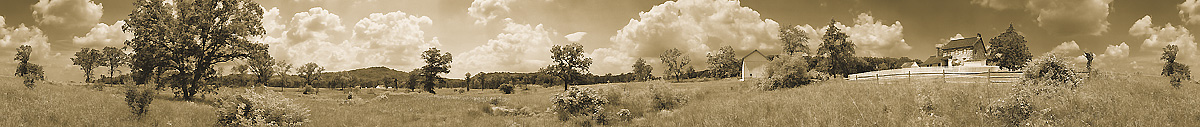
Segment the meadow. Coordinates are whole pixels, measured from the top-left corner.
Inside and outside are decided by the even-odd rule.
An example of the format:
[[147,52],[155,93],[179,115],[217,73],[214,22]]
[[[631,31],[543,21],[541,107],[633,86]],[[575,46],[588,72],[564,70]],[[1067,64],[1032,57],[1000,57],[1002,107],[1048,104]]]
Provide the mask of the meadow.
[[[986,110],[1013,94],[1012,84],[996,84],[961,82],[946,83],[941,80],[826,81],[800,87],[770,91],[753,90],[753,81],[738,81],[734,79],[709,80],[697,82],[670,83],[663,81],[603,84],[582,86],[599,90],[611,103],[603,107],[606,113],[626,108],[632,112],[632,120],[609,122],[610,126],[1002,126],[1004,121],[991,116]],[[496,89],[475,89],[461,93],[456,89],[438,89],[437,94],[413,92],[403,89],[323,89],[317,94],[302,94],[296,88],[259,87],[255,88],[222,88],[225,95],[231,89],[260,89],[281,92],[310,111],[309,122],[304,126],[571,126],[582,125],[580,120],[559,121],[549,109],[551,95],[562,91],[562,87],[518,89],[515,94],[502,94]],[[1071,126],[1177,126],[1200,125],[1200,86],[1190,82],[1179,89],[1169,86],[1165,77],[1158,76],[1101,72],[1092,74],[1076,89],[1033,101],[1029,104],[1037,111],[1036,117],[1026,121],[1032,125]],[[0,126],[213,126],[216,120],[215,110],[207,98],[194,101],[175,100],[170,92],[159,92],[151,106],[148,118],[134,119],[124,101],[121,87],[106,88],[102,91],[72,83],[39,83],[33,91],[24,87],[13,77],[0,77],[0,115]],[[677,95],[686,100],[667,111],[656,108],[655,94],[663,91]],[[492,108],[519,109],[519,114],[500,113]]]

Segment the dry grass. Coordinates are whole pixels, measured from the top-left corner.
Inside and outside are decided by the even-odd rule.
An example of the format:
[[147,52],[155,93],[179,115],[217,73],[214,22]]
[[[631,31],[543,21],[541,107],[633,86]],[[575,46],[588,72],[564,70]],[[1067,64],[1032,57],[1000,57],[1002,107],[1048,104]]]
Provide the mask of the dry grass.
[[[600,89],[605,96],[616,97],[612,104],[605,106],[605,112],[615,113],[618,109],[629,109],[635,117],[631,122],[613,122],[613,126],[999,126],[998,120],[988,117],[983,111],[991,104],[1012,94],[1012,85],[959,82],[944,83],[940,80],[896,80],[881,84],[877,81],[825,81],[802,87],[772,91],[758,91],[750,89],[751,83],[727,79],[704,82],[670,83],[662,81],[606,84],[582,86]],[[310,95],[300,94],[299,89],[283,89],[285,95],[311,110],[311,126],[575,126],[578,121],[558,121],[547,109],[552,94],[563,91],[561,87],[548,87],[502,95],[495,89],[474,90],[459,94],[451,89],[439,89],[437,95],[405,92],[401,90],[357,89],[344,91],[323,88],[320,94]],[[1098,73],[1088,79],[1075,91],[1032,101],[1034,108],[1042,112],[1036,122],[1057,126],[1177,126],[1200,125],[1200,86],[1186,83],[1181,89],[1171,88],[1164,77],[1149,75],[1128,75],[1108,73]],[[209,104],[171,100],[168,92],[160,93],[152,105],[150,115],[144,120],[134,120],[115,87],[102,92],[83,87],[41,83],[34,91],[26,89],[13,79],[4,79],[4,85],[0,87],[0,114],[10,114],[0,117],[0,126],[211,126],[215,121],[215,113]],[[655,85],[689,97],[679,108],[658,112],[652,108],[649,89]],[[530,108],[534,114],[513,116],[491,115],[482,110],[494,103],[511,108]],[[347,92],[355,94],[355,99],[346,100]]]

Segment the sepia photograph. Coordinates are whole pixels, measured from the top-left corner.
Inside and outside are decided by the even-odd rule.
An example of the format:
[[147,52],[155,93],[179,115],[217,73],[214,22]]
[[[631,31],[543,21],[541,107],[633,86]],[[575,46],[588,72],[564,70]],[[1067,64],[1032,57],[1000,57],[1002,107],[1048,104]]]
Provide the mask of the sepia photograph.
[[1200,46],[1190,28],[1200,28],[1200,0],[4,0],[0,2],[0,60],[0,85],[0,127],[549,127],[864,127],[1070,127],[1093,126],[1116,127],[1175,127],[1200,126],[1200,79],[1192,78],[1190,66],[1200,64]]

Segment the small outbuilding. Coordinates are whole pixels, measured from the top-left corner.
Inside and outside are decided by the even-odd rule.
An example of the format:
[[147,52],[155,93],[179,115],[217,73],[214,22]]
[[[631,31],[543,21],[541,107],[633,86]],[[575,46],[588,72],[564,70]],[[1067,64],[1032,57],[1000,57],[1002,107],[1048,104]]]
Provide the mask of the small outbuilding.
[[750,78],[767,78],[766,69],[766,65],[777,55],[766,55],[757,50],[755,50],[742,57],[741,60],[742,65],[741,72],[741,80],[743,81]]

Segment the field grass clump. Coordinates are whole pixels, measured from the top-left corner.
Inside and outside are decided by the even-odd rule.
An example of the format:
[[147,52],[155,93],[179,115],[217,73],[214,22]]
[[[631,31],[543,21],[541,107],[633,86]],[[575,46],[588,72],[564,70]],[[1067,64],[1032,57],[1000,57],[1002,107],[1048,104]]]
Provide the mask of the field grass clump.
[[650,102],[653,106],[653,110],[669,110],[677,108],[683,106],[688,100],[688,96],[665,85],[653,85],[649,90],[651,98]]
[[570,87],[568,90],[554,95],[551,99],[553,104],[551,108],[558,115],[558,119],[562,121],[567,121],[573,119],[573,117],[586,117],[586,119],[594,119],[598,117],[605,117],[598,115],[602,115],[603,105],[608,104],[608,100],[602,97],[598,91],[585,87]]
[[225,126],[299,126],[308,122],[309,110],[299,105],[293,104],[291,100],[278,93],[270,91],[259,91],[247,89],[244,93],[239,93],[219,98],[216,103],[218,118],[218,125]]
[[996,123],[1005,126],[1053,125],[1056,118],[1051,115],[1047,115],[1048,112],[1054,110],[1052,107],[1066,105],[1063,98],[1077,97],[1076,90],[1082,82],[1083,78],[1070,68],[1074,66],[1069,60],[1054,54],[1047,54],[1030,62],[1026,69],[1022,70],[1024,76],[1019,83],[1013,85],[1012,91],[1007,97],[993,101],[985,111],[989,117],[997,120]]
[[503,84],[498,88],[502,93],[506,94],[510,94],[514,93],[515,86],[511,84]]

